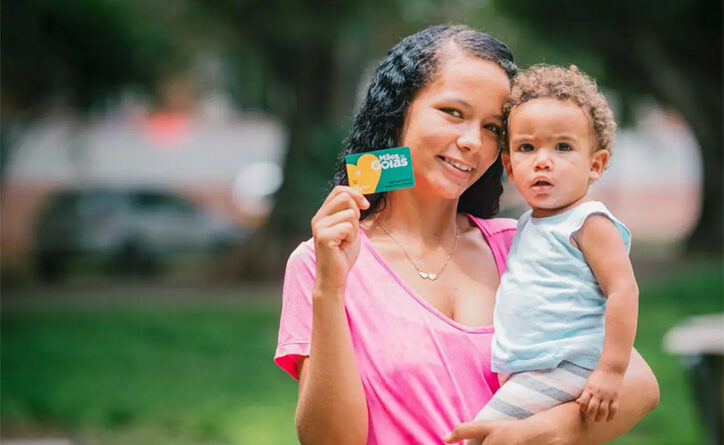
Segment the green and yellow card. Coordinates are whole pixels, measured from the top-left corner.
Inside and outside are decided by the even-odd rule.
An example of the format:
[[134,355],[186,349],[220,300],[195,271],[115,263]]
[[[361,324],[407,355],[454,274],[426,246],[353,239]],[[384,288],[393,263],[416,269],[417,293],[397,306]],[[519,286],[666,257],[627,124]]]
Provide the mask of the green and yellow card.
[[415,183],[409,147],[397,147],[393,148],[373,151],[357,154],[347,155],[345,159],[350,186],[358,189],[364,194],[377,193],[392,190],[413,187]]

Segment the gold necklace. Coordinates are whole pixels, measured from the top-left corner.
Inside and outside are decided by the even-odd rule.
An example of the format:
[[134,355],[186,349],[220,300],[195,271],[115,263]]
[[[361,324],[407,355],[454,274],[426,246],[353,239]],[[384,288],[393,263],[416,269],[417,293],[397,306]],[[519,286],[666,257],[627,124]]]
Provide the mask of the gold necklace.
[[418,272],[421,278],[433,281],[437,279],[438,277],[444,270],[452,256],[455,250],[460,233],[459,228],[456,224],[456,234],[450,252],[441,268],[436,272],[426,272],[420,269],[412,259],[404,248],[390,233],[384,226],[379,218],[375,218],[375,220],[385,233],[399,246],[403,253],[413,266]]

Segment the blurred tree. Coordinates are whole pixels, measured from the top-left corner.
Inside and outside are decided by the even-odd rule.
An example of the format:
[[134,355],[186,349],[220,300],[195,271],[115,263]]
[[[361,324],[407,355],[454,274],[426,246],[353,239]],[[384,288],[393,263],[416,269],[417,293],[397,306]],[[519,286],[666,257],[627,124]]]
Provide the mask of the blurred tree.
[[[310,220],[330,189],[332,176],[347,132],[351,125],[355,102],[361,93],[360,84],[363,76],[370,73],[369,60],[380,59],[390,47],[406,35],[432,24],[462,21],[468,12],[481,6],[464,2],[437,3],[426,0],[371,0],[351,2],[340,0],[309,0],[301,2],[270,0],[263,2],[228,0],[203,0],[202,4],[218,14],[215,21],[226,24],[227,41],[232,54],[236,52],[236,79],[257,79],[256,85],[233,86],[242,103],[255,105],[282,118],[290,135],[284,167],[284,183],[275,196],[275,204],[268,222],[243,247],[238,266],[247,276],[264,277],[276,276],[283,272],[283,265],[291,250],[303,239],[310,236]],[[248,93],[255,86],[266,89],[258,95]]]
[[[7,167],[17,138],[32,122],[54,110],[59,109],[69,114],[82,116],[95,109],[104,107],[113,96],[129,89],[150,93],[158,81],[183,66],[185,51],[181,49],[180,32],[172,33],[169,25],[161,20],[150,22],[142,18],[147,14],[158,13],[158,7],[149,2],[120,2],[109,0],[24,0],[3,3],[0,44],[3,60],[1,67],[2,107],[0,138],[0,181],[4,183]],[[170,10],[170,6],[160,5]]]
[[217,21],[226,23],[227,31],[234,40],[230,43],[232,53],[236,51],[238,78],[262,78],[261,86],[267,91],[249,97],[250,84],[238,90],[247,100],[282,118],[289,133],[284,170],[284,183],[275,196],[275,204],[268,222],[245,244],[239,266],[248,276],[263,277],[280,274],[287,256],[300,240],[310,236],[309,221],[327,193],[358,91],[360,80],[367,67],[367,63],[374,50],[379,23],[373,25],[371,17],[383,15],[385,10],[397,16],[394,8],[380,1],[349,2],[341,0],[316,0],[301,2],[274,0],[263,2],[224,0],[207,0],[202,3],[218,14]]
[[[575,51],[575,60],[587,60],[582,65],[600,64],[605,72],[602,78],[630,97],[646,93],[678,109],[690,123],[701,144],[705,161],[705,196],[701,220],[690,245],[721,249],[722,204],[721,159],[721,13],[721,5],[711,0],[624,3],[604,4],[519,0],[484,2],[431,2],[427,0],[358,1],[324,0],[255,2],[250,0],[62,0],[29,0],[5,4],[2,16],[2,124],[0,143],[0,181],[4,175],[14,134],[47,110],[62,105],[82,114],[103,106],[116,94],[129,88],[151,95],[159,82],[187,70],[191,61],[202,52],[220,55],[230,75],[222,88],[228,88],[242,108],[258,109],[281,117],[290,133],[282,188],[278,191],[269,223],[246,246],[242,270],[265,276],[276,273],[294,245],[309,234],[309,220],[326,194],[343,140],[350,124],[362,77],[369,72],[369,61],[382,58],[384,51],[406,34],[434,23],[463,22],[491,31],[511,44],[520,60],[558,60],[555,53]],[[543,31],[551,40],[551,57],[525,35]],[[500,10],[510,15],[502,19]]]
[[722,42],[722,0],[641,0],[635,1],[615,0],[607,2],[582,2],[571,0],[496,0],[495,5],[519,26],[537,33],[538,37],[557,46],[573,46],[598,56],[605,71],[602,83],[608,83],[630,101],[648,94],[664,105],[676,109],[689,124],[701,148],[704,173],[702,207],[699,221],[688,241],[688,251],[721,253],[724,244],[722,209],[724,201],[723,167],[722,110],[723,49]]
[[231,269],[248,277],[267,278],[281,274],[288,254],[301,240],[310,236],[310,220],[331,187],[331,180],[344,140],[351,124],[356,101],[366,85],[362,77],[371,73],[370,61],[379,60],[389,48],[407,34],[436,23],[461,22],[475,10],[479,16],[492,12],[489,6],[463,2],[439,3],[426,0],[371,0],[352,2],[341,0],[311,0],[296,2],[269,0],[264,3],[232,0],[197,0],[198,5],[208,13],[217,27],[214,32],[217,43],[223,42],[223,51],[234,80],[227,85],[241,108],[259,109],[276,115],[284,121],[289,137],[284,165],[284,182],[275,196],[275,204],[267,223],[239,248],[239,255]]
[[116,94],[129,89],[151,95],[159,82],[189,68],[189,60],[203,53],[221,54],[235,81],[222,86],[229,89],[243,108],[254,108],[277,115],[285,122],[289,135],[283,187],[278,191],[270,221],[244,249],[248,258],[239,266],[250,274],[280,273],[280,266],[296,242],[309,235],[309,221],[327,191],[359,91],[360,80],[369,67],[368,62],[411,31],[432,23],[448,21],[456,10],[460,20],[460,6],[438,6],[426,0],[363,1],[321,0],[294,2],[271,0],[264,2],[229,0],[134,0],[119,2],[112,0],[31,0],[4,4],[2,34],[3,63],[2,68],[2,137],[0,141],[1,181],[4,177],[15,134],[20,134],[32,121],[58,107],[80,116],[109,104]]

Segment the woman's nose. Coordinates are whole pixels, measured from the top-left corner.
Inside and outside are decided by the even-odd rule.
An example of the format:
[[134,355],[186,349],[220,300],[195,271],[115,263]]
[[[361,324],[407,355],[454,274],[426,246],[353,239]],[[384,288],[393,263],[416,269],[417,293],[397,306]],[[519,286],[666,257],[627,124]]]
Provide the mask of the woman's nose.
[[457,143],[461,150],[472,151],[478,151],[482,146],[482,136],[481,129],[476,125],[468,125],[465,130],[459,137]]

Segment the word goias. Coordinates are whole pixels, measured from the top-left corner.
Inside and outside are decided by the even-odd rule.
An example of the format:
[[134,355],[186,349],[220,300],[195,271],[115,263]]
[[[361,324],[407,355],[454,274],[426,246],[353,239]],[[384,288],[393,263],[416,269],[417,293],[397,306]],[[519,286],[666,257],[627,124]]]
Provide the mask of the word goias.
[[349,185],[359,190],[364,194],[369,194],[411,187],[415,185],[412,165],[409,147],[398,147],[394,148],[373,151],[357,154],[347,155],[345,159],[348,177]]

